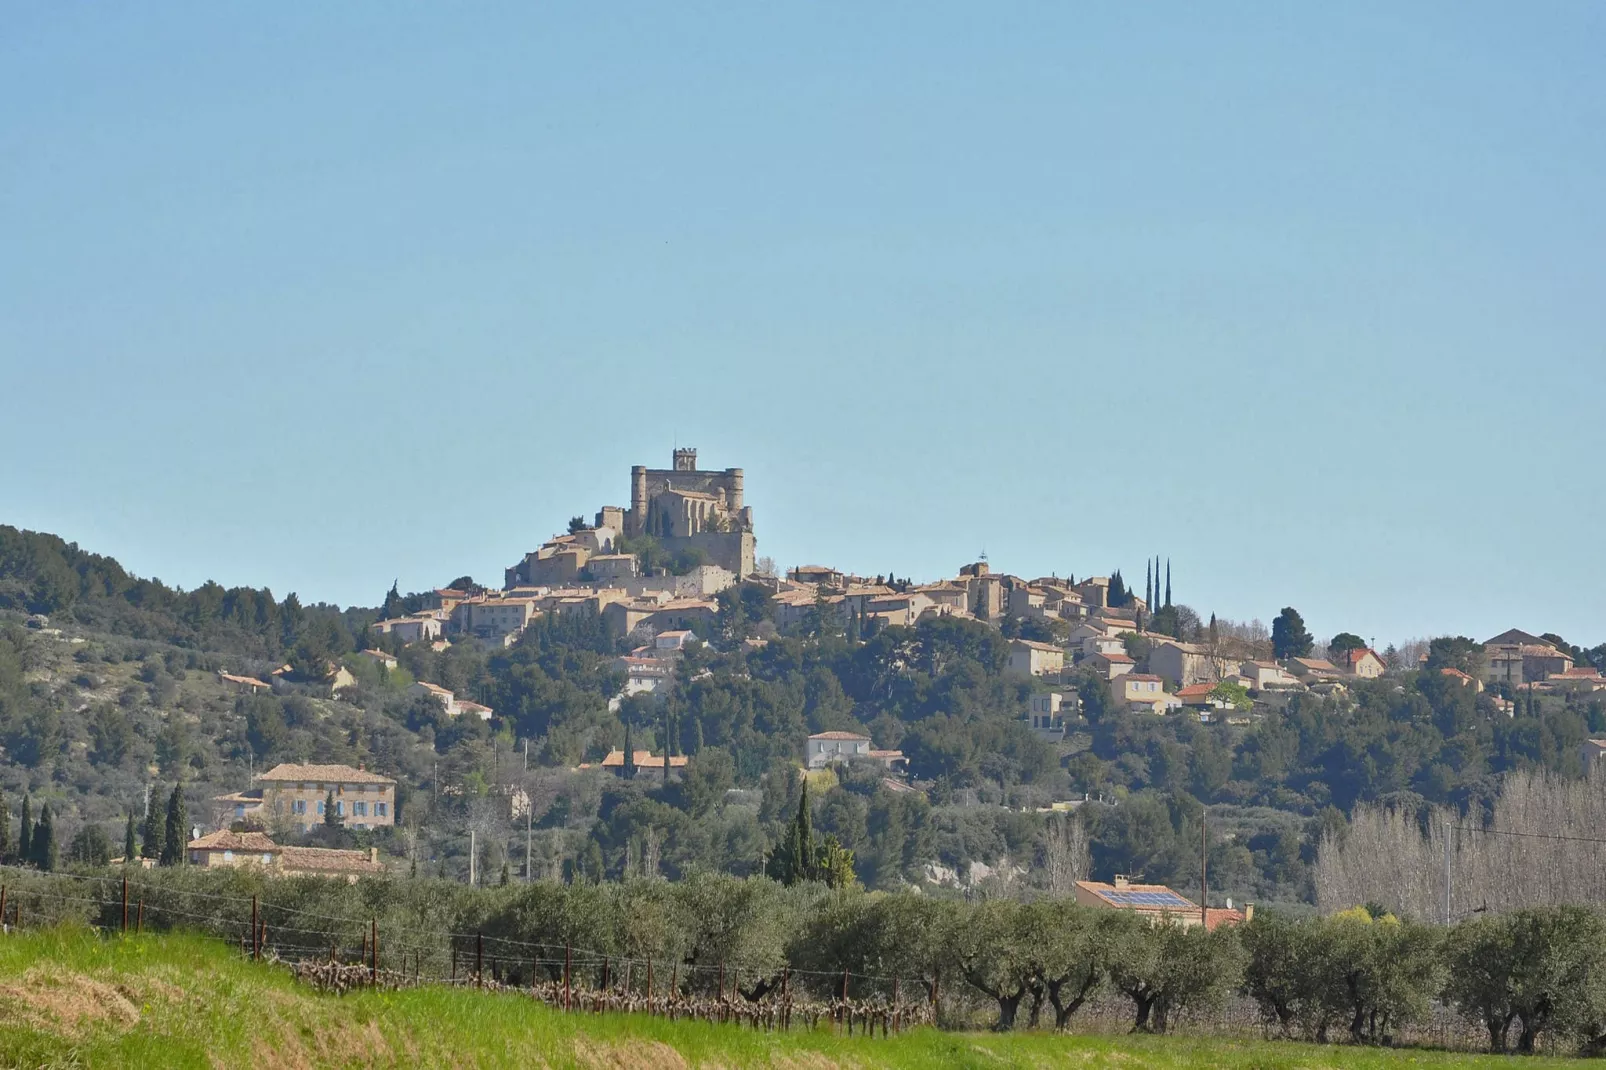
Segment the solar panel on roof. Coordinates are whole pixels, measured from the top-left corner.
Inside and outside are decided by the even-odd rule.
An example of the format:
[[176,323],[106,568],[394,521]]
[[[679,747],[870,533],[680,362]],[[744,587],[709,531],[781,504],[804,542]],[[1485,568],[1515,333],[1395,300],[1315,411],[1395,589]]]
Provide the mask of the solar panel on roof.
[[1107,900],[1119,906],[1143,907],[1187,910],[1196,909],[1190,901],[1171,891],[1144,891],[1116,890],[1103,893]]

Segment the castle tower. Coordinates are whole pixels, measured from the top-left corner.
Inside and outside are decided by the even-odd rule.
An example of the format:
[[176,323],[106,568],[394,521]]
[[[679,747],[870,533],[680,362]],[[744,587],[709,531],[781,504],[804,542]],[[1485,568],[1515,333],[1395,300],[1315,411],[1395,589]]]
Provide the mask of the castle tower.
[[727,507],[732,514],[741,514],[743,507],[744,481],[743,468],[730,468],[726,470],[728,492]]
[[697,452],[696,448],[676,448],[673,452],[673,470],[679,472],[691,472],[696,471]]
[[647,470],[645,466],[638,465],[631,468],[631,500],[630,510],[627,516],[627,535],[638,536],[644,531],[647,511]]

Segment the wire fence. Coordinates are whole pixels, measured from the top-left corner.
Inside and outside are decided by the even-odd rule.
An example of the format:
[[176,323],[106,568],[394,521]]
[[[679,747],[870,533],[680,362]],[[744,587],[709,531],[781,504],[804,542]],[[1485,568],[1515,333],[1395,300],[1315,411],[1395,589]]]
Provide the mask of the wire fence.
[[[958,984],[944,989],[932,978],[906,978],[852,970],[834,971],[611,952],[574,941],[559,944],[500,933],[382,922],[378,911],[362,916],[308,909],[262,895],[234,895],[140,879],[143,872],[121,877],[56,873],[43,883],[38,872],[0,866],[0,918],[4,931],[47,928],[66,922],[84,924],[108,934],[146,935],[181,929],[221,937],[251,959],[284,965],[302,982],[338,994],[360,988],[398,989],[434,985],[496,993],[514,993],[569,1013],[621,1012],[729,1023],[763,1031],[825,1026],[857,1035],[889,1035],[918,1026],[985,1028],[997,1005]],[[1249,1040],[1274,1036],[1253,1000],[1235,996],[1216,1006],[1183,1010],[1171,1024],[1172,1032]],[[1486,1032],[1450,1007],[1436,1003],[1423,1019],[1402,1024],[1392,1040],[1396,1045],[1467,1051],[1486,1050]],[[1112,1035],[1132,1032],[1132,1005],[1117,993],[1105,992],[1090,999],[1074,1017],[1075,1032]],[[1029,1027],[1054,1020],[1052,1008],[1023,1006],[1020,1023]],[[1542,1047],[1564,1050],[1546,1037]]]
[[[936,1021],[936,1001],[919,997],[921,985],[904,986],[901,978],[843,971],[840,975],[785,966],[778,971],[614,954],[587,947],[525,940],[482,932],[418,929],[383,931],[376,916],[365,921],[267,902],[262,898],[189,891],[181,894],[227,908],[216,912],[177,907],[136,878],[58,874],[94,894],[73,895],[0,881],[0,920],[6,933],[76,922],[105,933],[140,936],[181,928],[236,941],[243,957],[289,967],[295,978],[322,990],[341,993],[361,988],[398,989],[434,985],[522,995],[564,1012],[648,1014],[672,1019],[730,1023],[766,1031],[819,1028],[824,1023],[850,1035],[886,1036]],[[794,989],[793,978],[834,982],[831,998],[820,999]]]

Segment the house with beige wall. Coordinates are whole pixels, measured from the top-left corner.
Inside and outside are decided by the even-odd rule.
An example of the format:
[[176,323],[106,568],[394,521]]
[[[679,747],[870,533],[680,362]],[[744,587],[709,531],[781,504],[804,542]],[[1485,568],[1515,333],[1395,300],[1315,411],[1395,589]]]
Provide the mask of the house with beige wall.
[[1053,644],[1015,638],[1009,642],[1008,670],[1019,675],[1027,675],[1036,677],[1060,675],[1064,670],[1065,650]]
[[257,778],[261,799],[259,806],[240,814],[240,819],[257,819],[267,826],[299,826],[304,832],[325,822],[325,803],[332,792],[337,818],[342,825],[354,829],[389,827],[395,824],[396,780],[363,769],[342,765],[322,765],[282,763]]

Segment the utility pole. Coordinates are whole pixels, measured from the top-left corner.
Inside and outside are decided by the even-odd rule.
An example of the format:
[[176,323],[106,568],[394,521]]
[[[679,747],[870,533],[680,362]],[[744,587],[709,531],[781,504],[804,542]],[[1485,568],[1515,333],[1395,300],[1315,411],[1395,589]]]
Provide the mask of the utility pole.
[[477,878],[477,835],[476,830],[470,829],[470,877],[469,882],[471,887],[476,886]]
[[533,801],[526,795],[527,830],[526,853],[526,883],[531,882],[533,878],[533,856],[532,852],[533,832]]
[[523,770],[526,776],[528,775],[529,752],[529,739],[527,736],[524,741],[524,755]]
[[1448,926],[1451,922],[1451,832],[1452,826],[1446,821],[1444,826],[1444,884],[1443,888],[1444,900],[1443,906],[1444,924]]
[[1207,850],[1207,811],[1201,811],[1201,844],[1200,863],[1201,897],[1200,907],[1201,911],[1201,924],[1208,930],[1208,920]]

